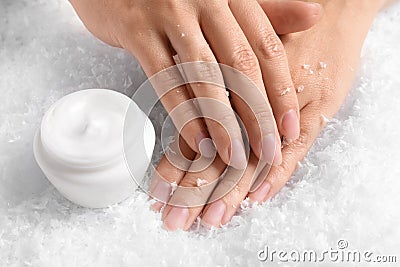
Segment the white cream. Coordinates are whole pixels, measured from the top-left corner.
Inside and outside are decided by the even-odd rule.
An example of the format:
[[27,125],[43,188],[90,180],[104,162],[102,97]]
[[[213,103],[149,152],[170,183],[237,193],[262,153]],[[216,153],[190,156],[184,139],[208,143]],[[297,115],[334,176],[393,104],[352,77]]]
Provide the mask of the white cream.
[[[51,182],[65,197],[79,205],[95,208],[105,207],[120,202],[129,196],[137,187],[136,182],[140,183],[150,162],[155,142],[155,134],[153,126],[147,117],[130,98],[120,93],[111,90],[99,89],[92,89],[75,92],[62,98],[50,107],[43,118],[40,130],[36,134],[34,142],[34,155],[40,167]],[[129,161],[128,165],[125,159]]]

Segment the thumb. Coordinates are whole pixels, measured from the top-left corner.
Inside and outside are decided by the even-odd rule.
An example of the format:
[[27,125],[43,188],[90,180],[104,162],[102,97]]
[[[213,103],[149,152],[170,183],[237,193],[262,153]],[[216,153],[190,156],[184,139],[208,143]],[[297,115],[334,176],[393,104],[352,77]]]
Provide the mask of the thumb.
[[258,2],[270,20],[272,25],[277,33],[281,35],[307,30],[317,23],[322,16],[323,12],[323,9],[321,5],[317,3],[310,3],[301,1],[275,0],[258,0]]

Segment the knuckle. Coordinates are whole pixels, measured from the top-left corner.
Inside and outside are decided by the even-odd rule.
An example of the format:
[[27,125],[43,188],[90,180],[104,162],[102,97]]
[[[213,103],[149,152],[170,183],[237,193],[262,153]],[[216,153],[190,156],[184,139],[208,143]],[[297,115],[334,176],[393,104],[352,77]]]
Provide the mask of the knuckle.
[[186,106],[182,108],[178,107],[173,110],[170,114],[171,117],[179,133],[180,131],[180,134],[185,126],[188,130],[193,124],[195,119],[200,117],[200,116],[196,109],[191,106],[187,105]]
[[274,127],[274,118],[272,112],[266,105],[259,104],[257,105],[253,105],[251,108],[250,112],[246,113],[246,115],[244,118],[248,121],[253,125],[258,124],[261,129],[266,130],[273,131]]
[[265,133],[266,132],[274,133],[274,125],[275,125],[272,114],[269,113],[271,112],[265,111],[261,111],[256,113],[255,114],[253,125],[258,125],[260,131]]
[[232,122],[236,122],[236,117],[232,111],[228,110],[224,111],[221,111],[214,115],[215,119],[215,120],[218,124],[229,132],[231,132],[234,130],[233,127]]
[[236,47],[232,54],[232,61],[231,66],[236,69],[246,74],[252,73],[259,68],[259,63],[257,58],[254,52],[251,48],[246,45],[241,44]]
[[257,46],[257,49],[263,58],[268,60],[278,58],[284,56],[284,51],[285,51],[282,43],[279,39],[277,35],[273,32],[269,30],[264,30],[262,34],[261,35],[262,37],[260,41]]
[[[218,93],[218,96],[222,91],[224,92],[226,91],[217,86],[212,86],[211,84],[219,85],[220,86],[224,86],[224,83],[222,74],[217,63],[209,62],[194,62],[183,66],[184,71],[186,76],[190,83],[197,83],[193,89],[197,91],[197,87],[202,90],[198,93],[204,92],[205,93],[211,92],[209,93]],[[212,57],[200,59],[203,61],[212,60]]]
[[166,94],[170,93],[173,90],[177,91],[181,91],[183,92],[185,90],[178,90],[173,88],[177,88],[176,87],[184,84],[184,81],[178,69],[173,67],[173,68],[170,67],[166,65],[167,66],[162,66],[162,70],[158,72],[148,79],[160,97],[162,97]]
[[207,83],[204,82],[198,82],[194,84],[195,88],[193,89],[195,92],[196,96],[210,98],[210,100],[205,101],[207,102],[202,101],[201,100],[200,105],[204,106],[207,105],[212,105],[210,106],[217,109],[220,104],[217,102],[213,102],[212,98],[213,99],[217,100],[215,101],[220,101],[226,98],[226,90],[218,86],[215,86],[208,84],[208,82],[212,83],[213,81],[217,81],[218,77],[214,74],[208,73],[202,73],[204,74],[199,74],[201,77],[203,81],[207,79]]
[[264,107],[264,109],[256,111],[255,113],[255,117],[258,122],[261,123],[269,122],[273,122],[273,117],[272,113],[267,110]]
[[309,135],[303,130],[302,132],[301,130],[299,137],[291,143],[292,149],[294,149],[299,153],[301,153],[307,151],[308,147]]

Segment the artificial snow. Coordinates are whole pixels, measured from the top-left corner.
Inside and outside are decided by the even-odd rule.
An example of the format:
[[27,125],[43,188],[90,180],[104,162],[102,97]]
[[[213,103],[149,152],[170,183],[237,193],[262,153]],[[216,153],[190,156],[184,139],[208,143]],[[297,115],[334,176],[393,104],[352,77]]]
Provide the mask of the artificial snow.
[[289,87],[285,89],[281,92],[281,94],[279,95],[283,96],[287,94],[291,91],[291,88]]
[[[88,209],[79,207],[66,200],[51,186],[34,161],[32,150],[33,136],[45,111],[59,98],[74,91],[89,88],[112,88],[131,96],[145,79],[143,72],[132,56],[122,50],[105,45],[90,34],[76,16],[68,1],[62,0],[45,1],[41,0],[2,0],[0,6],[0,152],[0,266],[246,266],[260,266],[256,253],[267,245],[272,249],[312,249],[323,250],[336,247],[338,239],[346,239],[351,249],[366,250],[383,255],[396,255],[400,258],[400,236],[398,204],[400,200],[400,140],[399,136],[400,92],[400,53],[398,46],[400,39],[400,4],[379,15],[371,29],[362,54],[361,64],[352,90],[341,110],[327,125],[287,186],[268,203],[249,208],[242,202],[242,209],[224,229],[205,230],[196,223],[190,232],[169,233],[161,227],[161,215],[151,211],[147,195],[138,191],[121,204],[104,209]],[[155,124],[162,122],[157,114],[163,113],[160,106],[151,117]],[[161,158],[156,153],[154,162]],[[346,266],[341,262],[334,266]],[[387,264],[379,266],[396,266]]]

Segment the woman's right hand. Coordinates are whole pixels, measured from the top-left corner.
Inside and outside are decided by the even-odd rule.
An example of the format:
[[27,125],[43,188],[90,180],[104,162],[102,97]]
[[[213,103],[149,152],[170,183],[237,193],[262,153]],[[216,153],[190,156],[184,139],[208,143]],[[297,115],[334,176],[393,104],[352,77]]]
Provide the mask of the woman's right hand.
[[[257,86],[252,88],[238,88],[245,96],[246,103],[233,93],[230,101],[224,89],[208,83],[191,84],[191,91],[185,85],[163,93],[163,84],[153,84],[166,110],[170,113],[183,102],[189,103],[183,108],[177,110],[171,118],[181,135],[192,150],[207,157],[215,153],[214,144],[222,161],[238,169],[244,169],[247,161],[241,131],[232,108],[231,103],[242,120],[249,136],[250,146],[258,158],[277,164],[281,162],[280,140],[278,132],[289,139],[296,139],[299,134],[299,109],[295,90],[292,81],[284,48],[276,33],[282,34],[309,29],[321,16],[321,6],[295,1],[267,1],[267,15],[256,0],[243,1],[239,0],[199,1],[175,0],[88,0],[84,1],[70,0],[73,6],[88,29],[101,40],[111,45],[127,49],[138,59],[148,77],[175,65],[173,58],[175,51],[182,63],[200,61],[222,63],[242,72]],[[207,69],[203,72],[192,72],[190,79],[209,80],[211,76],[222,80],[222,74]],[[207,105],[199,104],[199,111],[188,99],[201,97],[218,101],[207,101]],[[213,119],[203,119],[201,114],[207,111]]]

